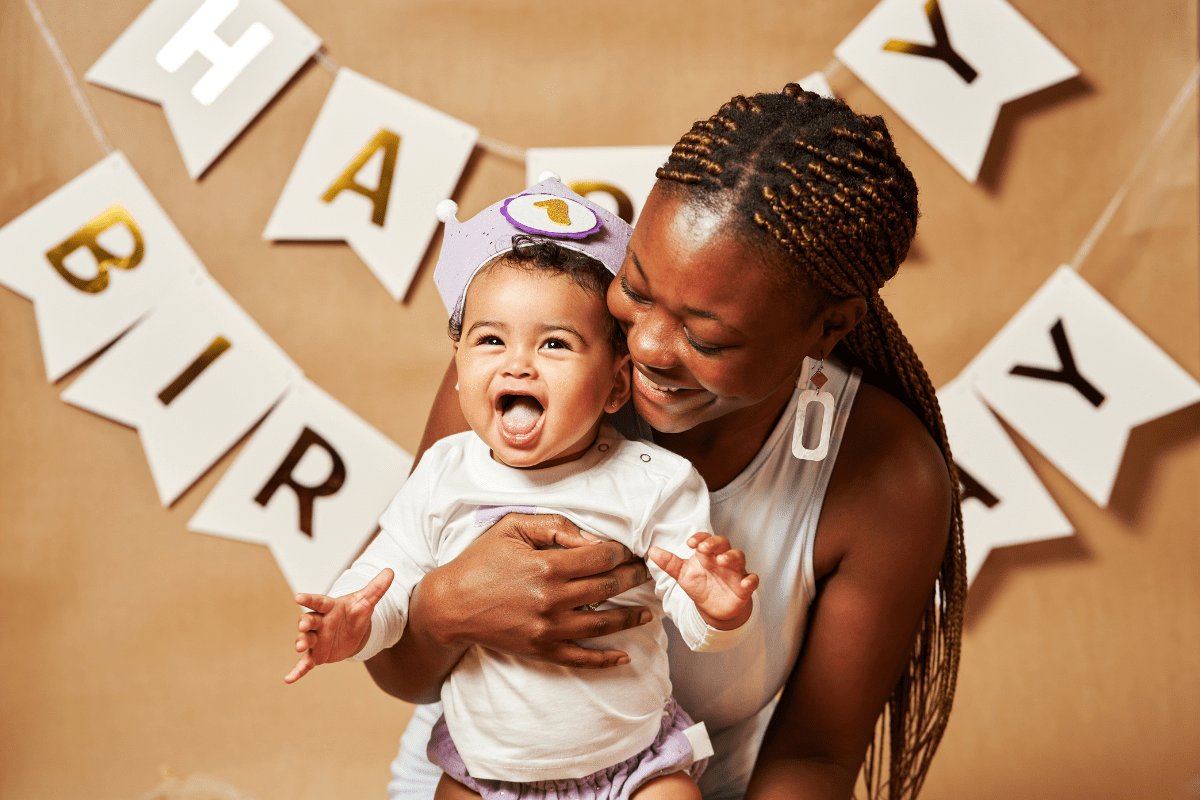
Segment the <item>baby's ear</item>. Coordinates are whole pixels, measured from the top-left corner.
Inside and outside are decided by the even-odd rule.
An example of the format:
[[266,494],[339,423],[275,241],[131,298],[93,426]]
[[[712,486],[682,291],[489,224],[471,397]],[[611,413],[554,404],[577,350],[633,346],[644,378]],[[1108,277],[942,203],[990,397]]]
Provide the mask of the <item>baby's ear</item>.
[[628,353],[617,357],[614,363],[614,380],[613,387],[605,407],[606,412],[612,413],[621,408],[630,398],[632,386],[632,378],[631,357]]

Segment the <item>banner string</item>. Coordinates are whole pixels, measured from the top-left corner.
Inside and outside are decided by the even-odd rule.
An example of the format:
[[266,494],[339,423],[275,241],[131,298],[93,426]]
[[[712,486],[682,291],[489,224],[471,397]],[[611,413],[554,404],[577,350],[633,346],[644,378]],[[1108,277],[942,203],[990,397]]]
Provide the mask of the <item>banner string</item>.
[[1101,235],[1108,226],[1132,185],[1175,122],[1200,81],[1200,64],[1197,64],[1175,98],[1156,134],[1141,154],[1127,177],[1078,249],[1068,266],[1077,272],[1081,264],[1088,256]]
[[[491,137],[479,135],[477,141],[477,146],[486,151],[505,158],[524,163],[526,159],[526,149],[502,141]],[[335,75],[341,67],[328,54],[323,46],[316,52],[315,59],[326,69]]]
[[103,149],[106,155],[112,154],[114,150],[99,124],[97,119],[78,82],[71,67],[52,32],[47,25],[35,0],[24,0],[34,21],[55,58],[65,78],[72,95],[99,146]]

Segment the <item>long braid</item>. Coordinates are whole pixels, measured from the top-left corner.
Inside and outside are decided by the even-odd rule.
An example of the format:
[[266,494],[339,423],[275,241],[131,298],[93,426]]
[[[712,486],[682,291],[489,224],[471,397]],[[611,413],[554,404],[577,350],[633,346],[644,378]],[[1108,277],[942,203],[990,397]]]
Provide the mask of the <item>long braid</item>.
[[[942,451],[953,487],[959,485],[936,395],[928,374],[879,295],[880,288],[895,274],[915,234],[918,213],[916,182],[899,157],[882,118],[858,116],[841,101],[822,98],[791,83],[779,93],[734,98],[709,119],[695,123],[675,147],[656,177],[673,182],[698,202],[729,204],[742,224],[765,234],[786,252],[799,280],[830,298],[865,297],[868,307],[865,317],[842,341],[852,354],[891,385],[891,390],[917,414]],[[933,596],[923,616],[906,668],[879,720],[862,769],[870,798],[915,798],[946,726],[953,697],[959,661],[966,582],[960,497],[956,488],[953,498],[951,531]]]

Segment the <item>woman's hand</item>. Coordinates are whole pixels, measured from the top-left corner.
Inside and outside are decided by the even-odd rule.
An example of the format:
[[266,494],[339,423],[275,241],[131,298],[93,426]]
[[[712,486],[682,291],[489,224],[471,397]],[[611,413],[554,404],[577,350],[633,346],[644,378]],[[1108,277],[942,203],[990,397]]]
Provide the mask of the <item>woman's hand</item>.
[[[431,572],[422,582],[422,612],[433,637],[445,647],[464,647],[477,644],[504,652],[570,667],[599,668],[629,663],[628,655],[618,650],[588,649],[573,641],[609,634],[648,622],[652,616],[644,606],[595,611],[579,610],[584,606],[604,601],[650,579],[646,566],[619,542],[602,542],[561,516],[509,514],[490,528],[453,561]],[[557,545],[564,549],[545,549]]]
[[[397,644],[366,661],[373,679],[384,691],[408,702],[425,703],[437,700],[441,685],[468,647],[476,644],[507,653],[577,668],[605,668],[630,662],[624,651],[590,649],[575,642],[645,624],[652,618],[649,609],[636,607],[590,611],[580,607],[604,601],[650,579],[646,566],[617,542],[601,542],[561,516],[508,514],[485,532],[454,560],[426,574],[411,596],[406,631]],[[557,545],[565,549],[545,549]]]

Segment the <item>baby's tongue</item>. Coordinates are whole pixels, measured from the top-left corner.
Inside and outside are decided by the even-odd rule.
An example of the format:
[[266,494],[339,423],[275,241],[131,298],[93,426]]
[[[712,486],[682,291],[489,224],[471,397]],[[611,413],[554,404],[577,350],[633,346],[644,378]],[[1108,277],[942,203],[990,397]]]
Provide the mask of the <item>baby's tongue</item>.
[[532,431],[543,410],[541,404],[530,396],[517,396],[502,413],[501,424],[505,431],[512,435],[525,435]]

